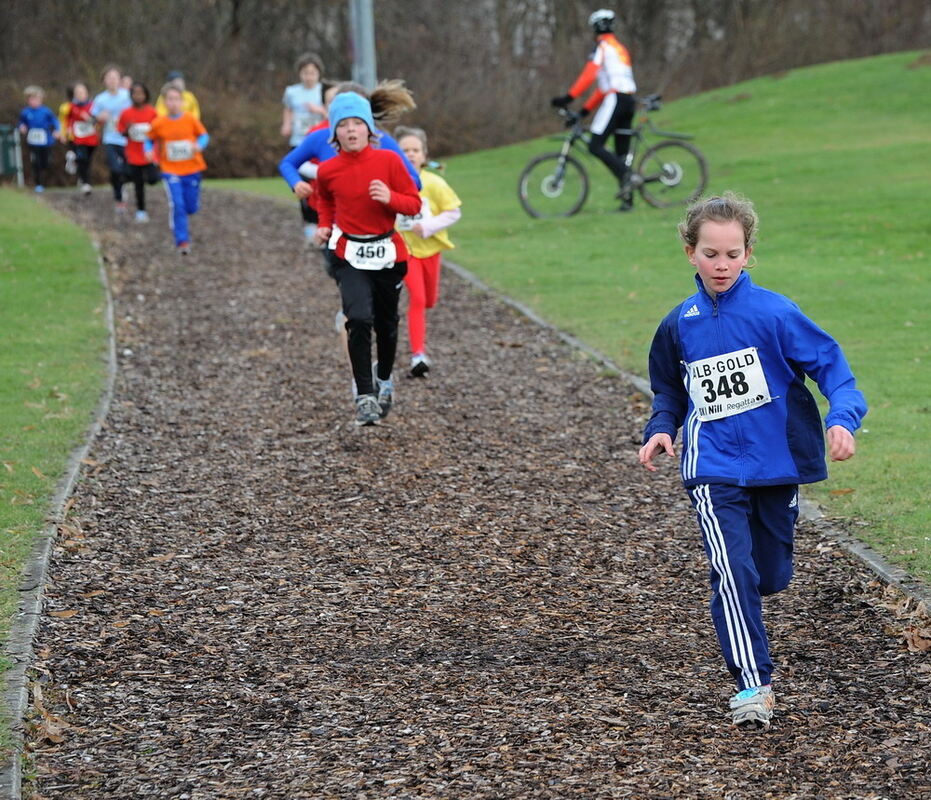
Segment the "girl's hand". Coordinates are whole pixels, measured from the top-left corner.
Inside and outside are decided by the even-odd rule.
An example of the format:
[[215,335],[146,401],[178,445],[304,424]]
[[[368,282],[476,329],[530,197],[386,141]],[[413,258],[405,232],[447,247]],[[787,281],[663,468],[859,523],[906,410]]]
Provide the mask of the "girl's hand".
[[110,116],[110,113],[106,111],[101,111],[96,117],[97,122],[102,123],[100,124],[106,123]]
[[282,137],[289,138],[291,134],[291,126],[283,124],[280,132]]
[[301,199],[306,199],[313,194],[313,188],[307,181],[299,181],[294,185],[293,190],[296,196],[297,196]]
[[849,459],[855,454],[856,446],[855,439],[852,433],[842,426],[838,425],[833,425],[827,431],[827,439],[830,459],[833,461],[843,461]]
[[323,247],[329,239],[331,234],[331,228],[325,227],[318,227],[313,238],[314,243],[319,247]]
[[411,228],[411,231],[421,238],[427,238],[422,227],[421,223],[414,223]]
[[638,454],[639,462],[649,471],[654,472],[658,469],[652,464],[652,459],[659,451],[664,450],[668,456],[675,458],[675,452],[672,440],[668,433],[659,433],[653,435],[646,444],[641,447]]
[[324,106],[315,104],[310,102],[304,104],[311,113],[326,117],[327,111]]
[[371,182],[369,186],[369,193],[371,198],[382,203],[388,203],[391,198],[391,191],[383,181],[376,179]]

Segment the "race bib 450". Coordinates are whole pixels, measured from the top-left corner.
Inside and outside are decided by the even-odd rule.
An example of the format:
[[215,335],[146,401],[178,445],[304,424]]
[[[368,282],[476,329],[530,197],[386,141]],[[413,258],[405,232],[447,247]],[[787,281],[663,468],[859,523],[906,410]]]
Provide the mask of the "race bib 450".
[[742,413],[770,402],[771,398],[757,348],[751,347],[685,364],[688,376],[687,388],[699,418],[704,422],[718,419]]

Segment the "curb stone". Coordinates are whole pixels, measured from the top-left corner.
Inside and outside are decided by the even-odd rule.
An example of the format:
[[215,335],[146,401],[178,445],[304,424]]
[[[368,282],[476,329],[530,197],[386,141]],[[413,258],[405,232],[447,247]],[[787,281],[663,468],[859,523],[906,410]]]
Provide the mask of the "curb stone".
[[[648,381],[642,377],[626,371],[620,367],[604,354],[548,322],[527,306],[497,291],[462,266],[444,258],[443,265],[480,291],[494,297],[541,327],[553,333],[571,347],[584,353],[634,387],[648,398],[652,398],[653,394]],[[904,570],[891,564],[875,550],[859,540],[828,523],[825,530],[846,551],[863,563],[883,581],[896,587],[908,597],[931,613],[931,587],[911,575]],[[825,515],[819,506],[809,499],[800,496],[800,515],[805,521],[826,520]]]
[[24,569],[20,592],[20,608],[13,618],[10,631],[3,649],[13,665],[3,677],[3,712],[8,716],[13,738],[13,752],[9,761],[0,762],[0,800],[21,800],[22,780],[23,720],[29,704],[29,680],[26,673],[34,661],[33,641],[42,611],[49,558],[57,535],[57,526],[63,519],[65,505],[73,491],[80,472],[82,460],[86,458],[92,444],[102,427],[112,402],[117,368],[113,302],[109,281],[98,241],[91,240],[97,255],[99,278],[104,289],[106,302],[105,316],[108,338],[105,385],[83,444],[79,445],[71,454],[65,472],[51,503],[46,527],[37,537]]

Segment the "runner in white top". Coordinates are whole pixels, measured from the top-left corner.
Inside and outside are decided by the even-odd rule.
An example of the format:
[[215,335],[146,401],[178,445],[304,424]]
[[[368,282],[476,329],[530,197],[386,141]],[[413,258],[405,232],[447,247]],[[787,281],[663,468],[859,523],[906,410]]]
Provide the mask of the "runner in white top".
[[[596,36],[596,45],[586,65],[566,95],[553,98],[552,103],[555,107],[566,107],[575,99],[582,95],[591,84],[597,80],[597,88],[586,101],[580,113],[582,117],[597,108],[590,127],[592,135],[589,145],[590,152],[601,160],[617,178],[619,186],[618,197],[622,199],[621,212],[632,209],[632,196],[627,181],[629,168],[626,162],[629,149],[630,135],[615,133],[619,129],[629,129],[632,123],[635,106],[634,94],[636,89],[630,54],[613,33],[615,15],[613,11],[603,9],[593,13],[588,20]],[[608,137],[614,134],[615,152],[611,152],[605,145]]]

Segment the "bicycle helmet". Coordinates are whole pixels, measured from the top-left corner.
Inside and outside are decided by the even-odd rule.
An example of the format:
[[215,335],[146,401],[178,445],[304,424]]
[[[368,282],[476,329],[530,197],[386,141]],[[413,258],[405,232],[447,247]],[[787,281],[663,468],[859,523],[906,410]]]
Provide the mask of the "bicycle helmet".
[[588,21],[596,34],[607,33],[612,31],[614,26],[615,14],[612,10],[606,9],[599,9],[591,14]]

